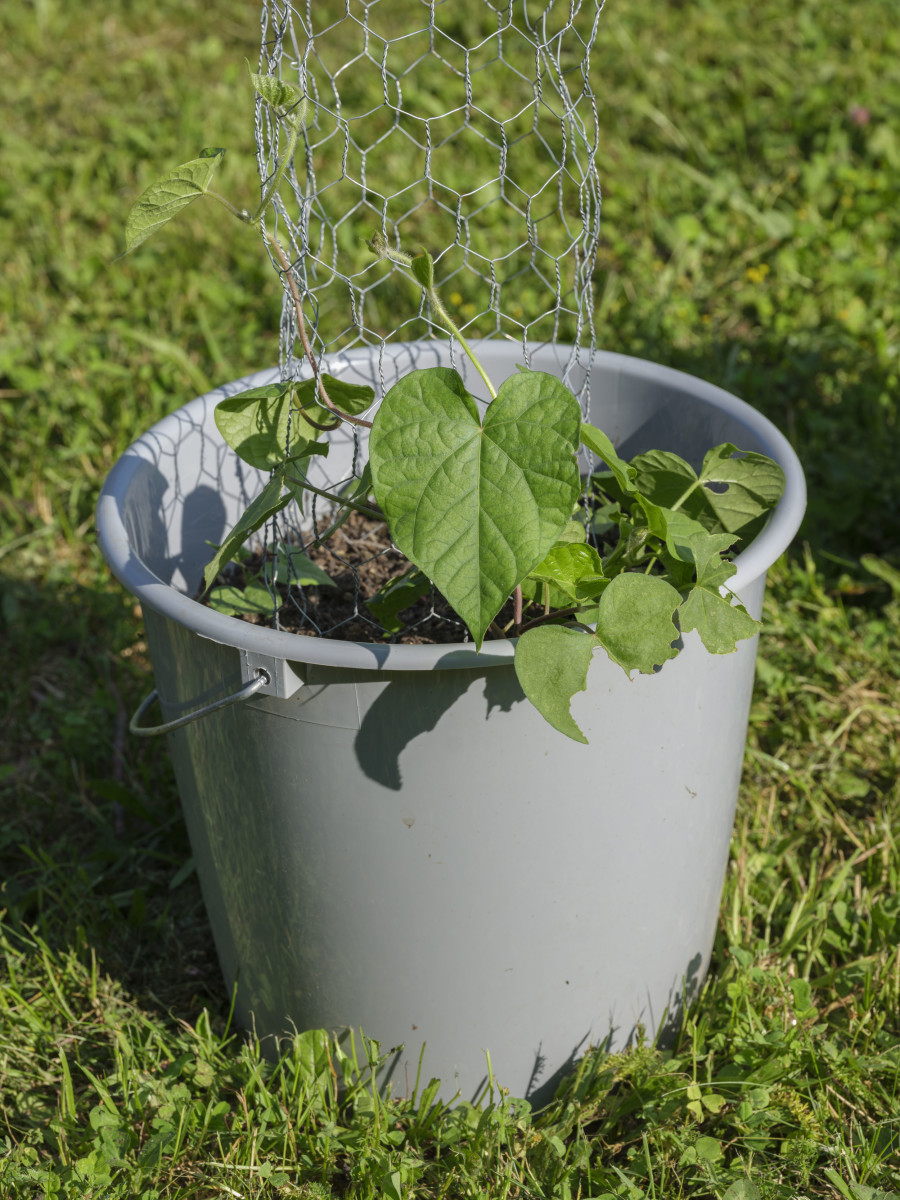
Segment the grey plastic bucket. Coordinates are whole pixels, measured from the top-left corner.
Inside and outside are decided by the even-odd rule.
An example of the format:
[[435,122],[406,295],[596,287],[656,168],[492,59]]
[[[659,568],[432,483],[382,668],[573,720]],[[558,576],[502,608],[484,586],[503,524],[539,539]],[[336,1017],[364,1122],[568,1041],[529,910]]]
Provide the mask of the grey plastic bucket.
[[[222,443],[212,417],[221,398],[278,377],[269,370],[200,397],[154,426],[114,466],[99,501],[97,531],[111,569],[142,604],[156,683],[169,722],[211,704],[216,710],[169,735],[185,817],[227,987],[237,982],[236,1017],[263,1036],[312,1027],[362,1030],[393,1052],[383,1077],[402,1093],[414,1080],[424,1042],[423,1077],[439,1076],[444,1097],[475,1095],[486,1076],[489,1050],[496,1080],[514,1094],[542,1101],[591,1044],[623,1048],[641,1025],[651,1037],[673,1022],[705,976],[714,936],[740,777],[757,647],[753,639],[728,656],[710,656],[692,633],[682,653],[655,676],[630,679],[598,653],[572,711],[590,742],[579,746],[550,728],[523,698],[512,669],[512,642],[424,646],[351,643],[293,635],[237,621],[194,602],[211,541],[216,544],[263,482]],[[787,492],[763,533],[739,557],[733,589],[754,615],[761,611],[767,569],[794,538],[805,507],[805,481],[794,451],[771,423],[732,395],[680,372],[612,353],[596,353],[590,364],[591,420],[609,434],[625,457],[650,448],[670,449],[697,463],[708,448],[725,440],[775,457],[787,475]],[[447,345],[426,343],[394,347],[387,359],[365,349],[343,355],[329,370],[383,387],[409,368],[450,361]],[[502,381],[522,358],[518,344],[498,342],[479,347],[489,375]],[[560,374],[570,358],[567,346],[535,348],[532,366]],[[327,466],[352,453],[352,440],[339,430]],[[237,692],[244,701],[215,708]]]

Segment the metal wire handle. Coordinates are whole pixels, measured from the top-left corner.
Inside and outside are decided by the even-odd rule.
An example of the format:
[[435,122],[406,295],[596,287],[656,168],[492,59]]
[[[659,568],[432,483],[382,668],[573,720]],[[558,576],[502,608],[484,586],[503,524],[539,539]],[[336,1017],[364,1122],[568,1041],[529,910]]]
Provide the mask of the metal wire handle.
[[139,724],[142,717],[159,697],[158,690],[154,689],[141,704],[130,720],[129,729],[132,734],[144,737],[158,736],[182,727],[225,707],[248,699],[262,688],[269,685],[271,681],[268,672],[260,668],[257,672],[257,678],[246,683],[236,692],[171,721],[152,727],[144,727]]

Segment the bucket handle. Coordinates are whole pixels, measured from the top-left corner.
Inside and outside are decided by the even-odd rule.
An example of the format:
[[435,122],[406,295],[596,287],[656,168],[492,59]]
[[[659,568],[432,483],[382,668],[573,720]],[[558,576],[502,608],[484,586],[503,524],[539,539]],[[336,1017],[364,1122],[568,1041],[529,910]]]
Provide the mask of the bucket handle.
[[271,683],[269,672],[262,668],[257,668],[256,678],[250,680],[237,691],[178,718],[156,726],[146,727],[140,724],[141,719],[159,697],[158,690],[154,689],[143,701],[130,720],[129,729],[132,734],[144,737],[158,736],[182,727],[227,706],[246,700]]

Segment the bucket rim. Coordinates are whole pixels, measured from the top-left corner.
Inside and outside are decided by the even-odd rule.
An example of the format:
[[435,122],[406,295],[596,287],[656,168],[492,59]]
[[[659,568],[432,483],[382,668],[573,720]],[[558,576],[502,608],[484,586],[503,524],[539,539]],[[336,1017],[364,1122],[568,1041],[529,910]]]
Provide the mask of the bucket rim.
[[[96,526],[101,550],[115,577],[145,606],[212,641],[279,660],[339,668],[400,671],[499,667],[512,664],[517,638],[485,642],[477,652],[473,642],[413,645],[342,641],[336,638],[306,636],[254,625],[209,608],[159,578],[134,551],[122,517],[123,503],[135,471],[153,457],[151,445],[162,437],[169,441],[180,414],[215,403],[235,392],[279,379],[278,368],[267,368],[199,396],[153,425],[122,454],[108,474],[97,503]],[[758,580],[789,546],[798,530],[806,508],[806,483],[800,460],[784,434],[766,417],[728,391],[675,368],[615,352],[596,350],[590,356],[589,368],[600,367],[687,392],[746,426],[767,455],[778,462],[785,474],[785,492],[761,533],[733,559],[736,570],[726,588],[738,596]],[[538,359],[553,353],[559,366],[572,361],[572,347],[560,344],[529,343],[526,348]],[[386,348],[391,354],[416,356],[424,350],[446,348],[447,342],[397,343]],[[381,352],[375,347],[360,347],[337,356],[346,365],[372,360]],[[481,344],[495,347],[505,344],[498,338]]]

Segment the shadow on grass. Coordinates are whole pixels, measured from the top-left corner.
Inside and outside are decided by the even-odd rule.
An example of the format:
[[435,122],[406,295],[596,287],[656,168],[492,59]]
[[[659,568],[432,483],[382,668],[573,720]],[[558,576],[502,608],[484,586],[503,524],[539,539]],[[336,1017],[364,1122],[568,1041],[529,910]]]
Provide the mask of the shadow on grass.
[[228,1007],[196,878],[190,870],[190,853],[168,756],[128,735],[128,719],[149,684],[149,669],[132,602],[113,585],[106,591],[69,583],[45,587],[9,574],[0,576],[0,651],[5,668],[0,697],[4,749],[0,775],[0,909],[13,927],[36,926],[50,946],[74,948],[81,956],[96,952],[100,965],[143,1004],[192,1021],[203,1007],[226,1014]]

